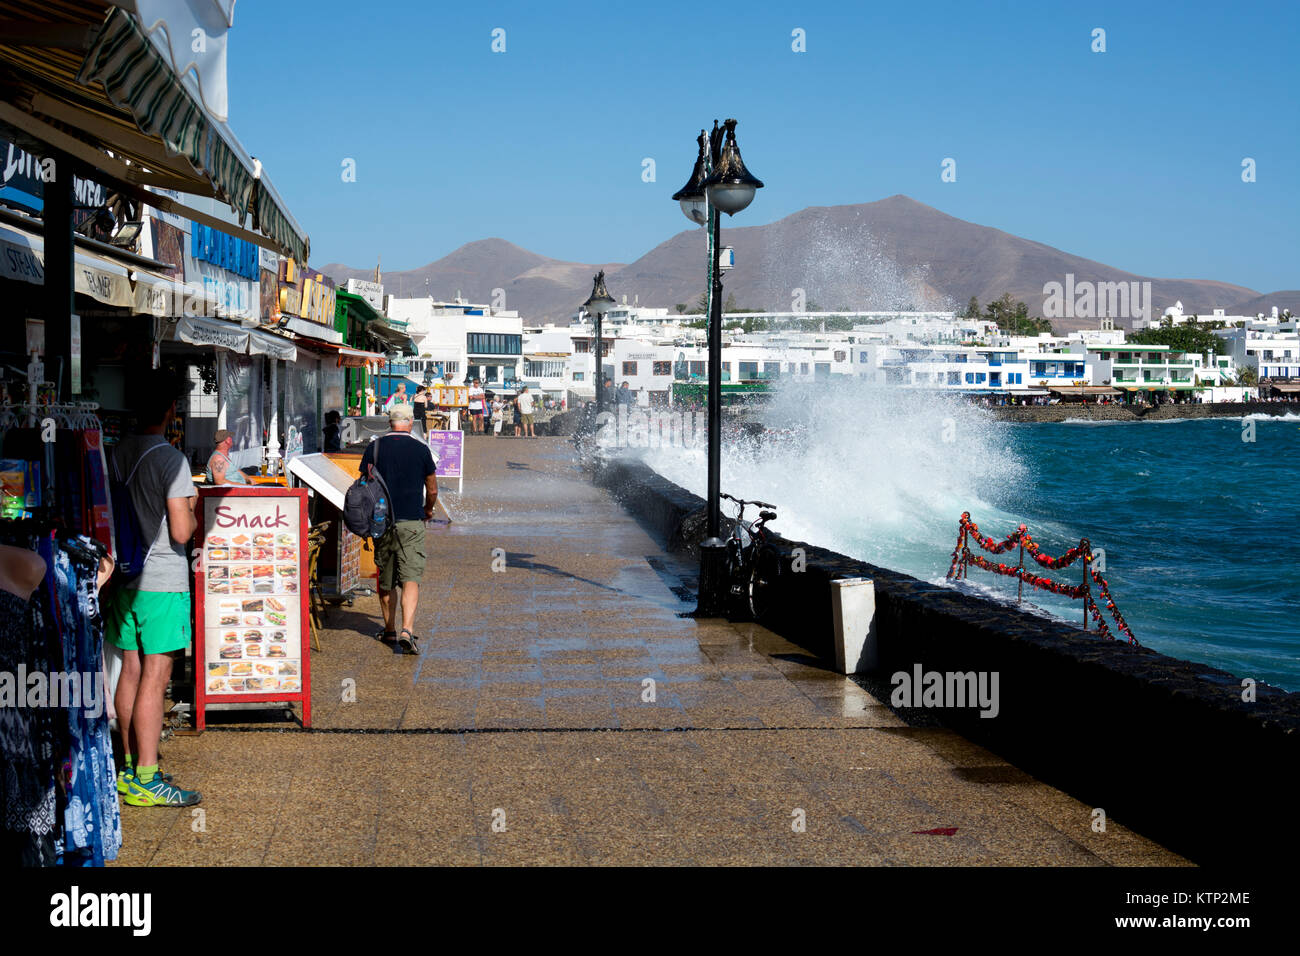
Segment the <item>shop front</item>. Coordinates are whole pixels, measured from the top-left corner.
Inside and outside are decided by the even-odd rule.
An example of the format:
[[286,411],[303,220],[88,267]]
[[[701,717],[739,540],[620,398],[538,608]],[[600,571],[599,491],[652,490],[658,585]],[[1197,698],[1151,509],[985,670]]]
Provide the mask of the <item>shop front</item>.
[[[182,321],[200,321],[165,305],[172,269],[194,267],[201,288],[241,322],[222,322],[222,331],[237,340],[243,321],[255,325],[256,276],[241,288],[219,288],[220,272],[239,274],[248,259],[224,237],[264,245],[306,261],[310,245],[262,170],[198,92],[199,68],[183,71],[153,43],[130,3],[8,0],[0,33],[0,134],[28,171],[38,171],[43,193],[27,212],[4,193],[0,319],[9,397],[42,403],[2,432],[21,466],[4,470],[23,481],[22,523],[0,520],[0,559],[5,569],[6,660],[32,674],[99,675],[105,668],[98,589],[113,540],[107,478],[108,406],[125,404],[126,387],[140,372],[161,365],[163,341],[175,342]],[[122,842],[113,740],[105,708],[66,699],[59,705],[23,708],[6,727],[11,742],[31,744],[21,762],[5,761],[6,788],[32,796],[31,814],[8,815],[0,856],[11,865],[101,865],[116,858]],[[179,337],[187,357],[230,354],[252,391],[258,363],[286,361],[284,338],[245,328],[244,351]],[[173,233],[142,255],[142,208],[150,204],[209,228],[200,250],[179,248]],[[186,4],[167,4],[168,34],[188,45],[195,22]],[[225,220],[185,201],[218,196],[231,215]],[[282,576],[304,593],[301,569]],[[37,497],[27,499],[26,478],[35,472]],[[176,191],[168,195],[149,191],[161,183]],[[309,715],[301,690],[295,702]]]

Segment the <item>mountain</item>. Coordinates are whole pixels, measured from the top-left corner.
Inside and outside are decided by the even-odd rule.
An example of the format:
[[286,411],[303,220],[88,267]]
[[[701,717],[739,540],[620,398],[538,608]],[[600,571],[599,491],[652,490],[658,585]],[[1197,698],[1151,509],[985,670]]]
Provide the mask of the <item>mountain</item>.
[[[493,290],[504,290],[504,303],[497,307],[518,310],[529,321],[555,320],[564,321],[590,293],[592,275],[601,268],[611,271],[621,268],[619,263],[592,266],[551,259],[521,248],[499,237],[467,243],[441,259],[414,270],[381,273],[386,292],[401,296],[422,296],[428,294],[440,300],[448,300],[459,294],[470,302],[496,304],[501,298]],[[331,263],[318,269],[340,284],[350,278],[373,280],[374,268],[353,268],[337,263]]]
[[[1296,309],[1248,288],[1211,280],[1155,278],[1137,275],[998,230],[955,218],[903,195],[863,204],[807,208],[766,226],[731,227],[724,218],[721,241],[735,250],[736,268],[724,277],[725,291],[742,308],[784,311],[807,310],[963,309],[972,294],[983,304],[1007,292],[1028,304],[1031,315],[1043,315],[1044,286],[1073,274],[1075,282],[1152,282],[1152,316],[1180,300],[1188,312],[1204,312],[1258,300]],[[405,295],[422,295],[427,278],[431,295],[449,299],[457,290],[474,302],[491,302],[493,289],[505,290],[506,308],[518,309],[528,322],[565,321],[590,292],[591,275],[604,267],[609,290],[618,299],[671,308],[679,302],[693,308],[705,286],[705,231],[694,229],[678,233],[630,264],[588,265],[548,259],[500,239],[475,241],[420,269],[383,275],[388,291]],[[373,271],[332,264],[320,269],[337,280],[373,275]],[[1053,318],[1057,331],[1097,326],[1097,318]]]
[[1227,314],[1246,315],[1253,315],[1261,313],[1267,315],[1271,314],[1271,310],[1275,307],[1281,312],[1288,309],[1294,314],[1300,314],[1300,290],[1283,290],[1267,294],[1236,305],[1225,310]]

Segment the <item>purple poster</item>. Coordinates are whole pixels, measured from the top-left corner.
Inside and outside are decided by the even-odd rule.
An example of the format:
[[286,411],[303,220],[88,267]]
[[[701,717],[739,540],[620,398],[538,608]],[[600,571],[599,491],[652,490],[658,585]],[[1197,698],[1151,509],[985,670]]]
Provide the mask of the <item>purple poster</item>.
[[452,431],[435,431],[428,432],[428,442],[437,462],[436,475],[440,478],[462,478],[463,445],[464,433],[458,430]]

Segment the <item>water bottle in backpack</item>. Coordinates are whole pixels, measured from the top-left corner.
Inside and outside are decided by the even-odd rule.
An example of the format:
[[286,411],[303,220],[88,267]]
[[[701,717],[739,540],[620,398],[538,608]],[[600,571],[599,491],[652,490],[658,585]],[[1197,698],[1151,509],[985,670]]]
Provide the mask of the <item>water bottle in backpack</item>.
[[387,527],[388,511],[388,507],[385,498],[381,495],[377,500],[372,515],[371,521],[370,536],[373,538],[379,538],[384,533]]

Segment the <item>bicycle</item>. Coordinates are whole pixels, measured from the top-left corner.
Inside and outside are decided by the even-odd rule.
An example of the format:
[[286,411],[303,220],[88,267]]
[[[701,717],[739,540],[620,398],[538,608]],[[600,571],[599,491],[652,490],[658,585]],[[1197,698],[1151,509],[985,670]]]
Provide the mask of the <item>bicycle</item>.
[[763,623],[770,620],[776,591],[775,585],[781,574],[782,566],[781,553],[771,542],[765,526],[768,522],[777,518],[775,510],[760,510],[758,520],[749,525],[744,522],[745,507],[752,505],[764,509],[775,509],[775,505],[760,501],[747,501],[720,492],[720,497],[738,504],[738,512],[727,540],[727,575],[731,608],[734,616]]

